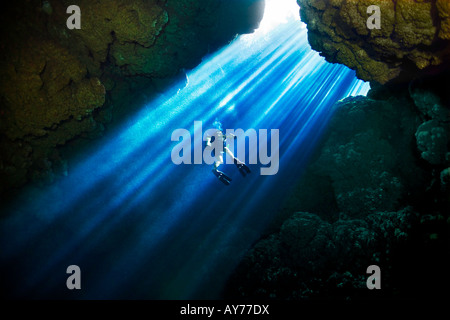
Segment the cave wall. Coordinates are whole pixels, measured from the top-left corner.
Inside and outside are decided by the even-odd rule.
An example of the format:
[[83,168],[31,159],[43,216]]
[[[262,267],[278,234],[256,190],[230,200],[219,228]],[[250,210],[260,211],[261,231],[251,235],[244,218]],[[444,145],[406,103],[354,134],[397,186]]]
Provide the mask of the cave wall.
[[[68,175],[68,164],[59,150],[66,145],[102,136],[104,130],[128,115],[144,101],[183,76],[183,70],[192,68],[201,62],[202,57],[230,41],[238,34],[253,32],[258,26],[264,11],[264,0],[225,1],[219,0],[159,0],[61,1],[19,0],[2,6],[0,25],[0,194],[19,188],[29,182],[51,183],[56,175]],[[70,15],[65,12],[69,5],[78,5],[81,10],[81,29],[68,29],[65,24]]]
[[[450,148],[449,39],[449,1],[411,1],[299,0],[301,20],[307,24],[309,44],[330,62],[343,64],[355,70],[358,77],[371,83],[371,89],[367,96],[350,97],[336,103],[328,128],[297,185],[275,217],[266,234],[247,253],[231,278],[223,294],[229,298],[300,300],[329,298],[343,300],[404,298],[439,299],[450,281],[446,274],[449,267],[450,243]],[[382,14],[382,29],[368,31],[366,8],[373,4],[380,5]],[[366,268],[370,265],[379,265],[382,273],[382,290],[368,290]]]
[[[224,293],[227,298],[300,300],[325,298],[349,300],[380,298],[411,298],[428,296],[436,298],[440,295],[436,288],[447,283],[443,277],[450,266],[446,258],[450,253],[449,243],[450,229],[450,189],[448,183],[441,178],[449,164],[446,158],[448,141],[437,141],[431,136],[440,134],[431,127],[424,128],[431,120],[419,108],[416,101],[430,101],[435,95],[426,90],[412,94],[408,86],[401,86],[392,91],[385,87],[372,88],[367,97],[360,96],[346,98],[335,105],[336,110],[317,150],[296,187],[275,217],[266,234],[247,253],[229,281]],[[366,268],[374,264],[380,266],[382,273],[382,290],[378,292],[368,290]],[[431,152],[423,155],[417,133],[429,132],[426,150]],[[415,282],[409,281],[414,276]]]
[[[405,80],[413,78],[419,75],[434,74],[449,68],[450,42],[450,3],[446,0],[431,0],[423,1],[401,0],[298,0],[301,10],[301,19],[308,25],[308,38],[313,49],[319,52],[330,62],[343,64],[355,70],[359,78],[368,81],[375,81],[383,84],[395,80]],[[366,9],[371,5],[379,6],[381,13],[381,29],[368,29],[366,23],[369,16]]]
[[[400,209],[406,193],[410,193],[425,183],[426,173],[417,163],[417,155],[414,151],[415,141],[414,135],[421,122],[420,117],[414,110],[414,106],[407,97],[390,97],[386,100],[375,100],[360,96],[347,99],[337,104],[335,113],[328,128],[328,133],[324,138],[324,144],[320,147],[318,156],[309,166],[304,178],[305,182],[297,186],[296,197],[291,198],[290,209],[312,210],[330,220],[337,220],[339,215],[353,218],[363,218],[368,214],[380,211]],[[333,194],[330,201],[322,204],[321,195],[325,193]],[[320,185],[326,192],[316,190]],[[308,181],[313,188],[305,188]]]

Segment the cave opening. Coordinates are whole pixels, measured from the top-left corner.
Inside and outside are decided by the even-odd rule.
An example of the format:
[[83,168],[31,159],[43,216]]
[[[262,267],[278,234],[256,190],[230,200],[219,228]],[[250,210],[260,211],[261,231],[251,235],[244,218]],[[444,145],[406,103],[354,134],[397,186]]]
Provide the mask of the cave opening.
[[[300,177],[333,112],[334,103],[348,96],[365,95],[369,88],[368,84],[357,79],[354,72],[341,65],[329,64],[309,47],[306,27],[298,19],[298,5],[293,1],[267,1],[265,17],[254,34],[239,36],[228,45],[205,57],[200,65],[186,72],[186,77],[146,104],[135,114],[106,135],[98,149],[79,154],[67,177],[43,189],[24,192],[11,207],[14,213],[1,221],[1,275],[9,275],[4,288],[10,297],[42,298],[123,299],[218,299],[226,279],[245,252],[261,235],[286,195]],[[224,186],[211,173],[211,167],[204,165],[175,165],[170,159],[170,152],[174,145],[170,138],[174,129],[185,128],[195,135],[194,121],[200,121],[210,127],[217,117],[226,127],[248,129],[280,129],[279,172],[273,176],[261,176],[257,167],[243,179],[232,165],[223,168],[233,179],[231,186]],[[68,291],[65,287],[66,267],[74,264],[79,266],[83,275],[83,291]]]

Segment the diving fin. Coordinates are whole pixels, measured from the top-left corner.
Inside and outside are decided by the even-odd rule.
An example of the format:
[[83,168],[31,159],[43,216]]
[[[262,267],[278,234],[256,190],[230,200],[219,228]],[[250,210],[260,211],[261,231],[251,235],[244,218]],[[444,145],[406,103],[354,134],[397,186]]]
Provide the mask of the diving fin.
[[226,185],[229,185],[232,179],[229,177],[224,173],[216,169],[213,169],[212,171],[217,178]]
[[235,159],[235,164],[237,167],[239,171],[242,175],[244,177],[251,172],[250,168],[244,163],[238,163]]

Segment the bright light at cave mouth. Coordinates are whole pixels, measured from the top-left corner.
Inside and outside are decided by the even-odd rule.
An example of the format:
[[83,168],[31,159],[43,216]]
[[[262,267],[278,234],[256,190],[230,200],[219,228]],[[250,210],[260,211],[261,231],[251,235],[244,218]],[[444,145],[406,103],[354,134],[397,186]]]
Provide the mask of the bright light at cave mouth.
[[299,20],[299,6],[295,0],[265,0],[265,9],[264,16],[257,31],[266,34],[280,25],[288,22],[293,19]]

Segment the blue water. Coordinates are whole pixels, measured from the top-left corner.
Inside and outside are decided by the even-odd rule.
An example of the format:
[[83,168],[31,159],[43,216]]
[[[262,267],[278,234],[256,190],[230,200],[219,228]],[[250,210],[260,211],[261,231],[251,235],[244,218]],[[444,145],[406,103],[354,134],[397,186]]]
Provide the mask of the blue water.
[[[298,21],[292,21],[267,34],[256,34],[252,37],[239,37],[227,46],[205,58],[201,65],[187,72],[186,82],[177,83],[163,95],[143,106],[139,112],[101,140],[101,147],[72,159],[68,176],[50,187],[24,192],[7,217],[0,222],[1,268],[3,294],[11,297],[99,299],[208,299],[219,298],[225,281],[244,253],[258,238],[274,217],[283,200],[301,176],[306,164],[333,112],[332,105],[348,95],[367,94],[368,85],[356,79],[354,72],[342,66],[329,64],[308,46],[306,28]],[[194,121],[202,121],[204,130],[211,128],[215,118],[219,118],[225,129],[280,129],[279,173],[269,176],[259,175],[261,164],[249,165],[253,172],[244,179],[232,164],[219,167],[233,178],[231,186],[225,186],[214,177],[209,165],[174,165],[171,160],[171,152],[176,143],[170,140],[174,129],[185,128],[194,136]],[[82,289],[71,291],[66,288],[66,267],[76,264],[81,268]]]

